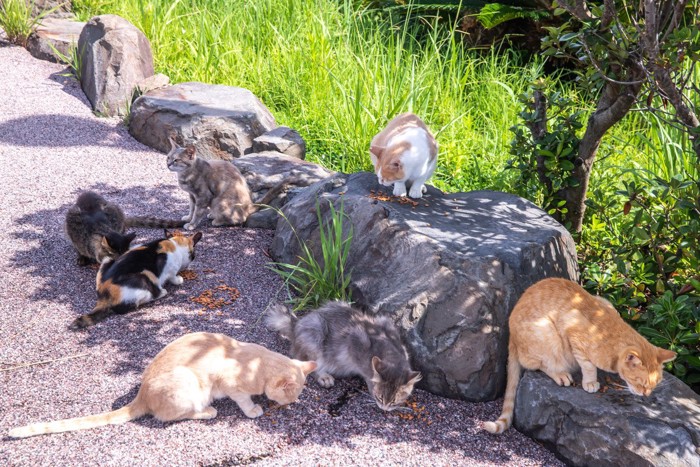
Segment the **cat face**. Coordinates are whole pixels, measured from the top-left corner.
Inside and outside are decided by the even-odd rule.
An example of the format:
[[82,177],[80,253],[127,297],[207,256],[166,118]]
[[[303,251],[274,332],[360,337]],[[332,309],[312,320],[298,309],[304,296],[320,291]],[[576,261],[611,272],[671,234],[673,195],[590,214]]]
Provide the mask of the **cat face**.
[[180,147],[173,138],[170,137],[171,149],[167,156],[167,166],[169,170],[176,172],[181,172],[192,166],[196,158],[195,149],[193,145],[189,145],[185,147]]
[[202,232],[197,232],[192,235],[186,235],[178,231],[174,232],[170,232],[166,230],[164,232],[166,239],[171,239],[177,245],[181,247],[187,248],[189,254],[187,264],[183,264],[183,267],[187,266],[189,263],[195,259],[195,252],[194,248],[199,241],[201,240],[202,236]]
[[296,402],[305,385],[306,376],[317,368],[317,364],[312,361],[308,362],[304,362],[296,360],[291,360],[293,366],[292,371],[285,375],[275,377],[271,382],[266,385],[265,393],[267,397],[281,405],[287,405]]
[[382,147],[372,146],[370,150],[375,168],[375,172],[378,178],[379,183],[385,186],[389,186],[398,181],[405,181],[406,177],[403,163],[401,159],[405,152],[410,149],[408,143],[404,142],[387,147]]
[[633,348],[627,349],[623,354],[621,366],[620,364],[619,374],[627,383],[628,388],[633,394],[641,396],[649,396],[656,386],[661,382],[663,375],[663,364],[676,358],[675,352],[653,346],[645,351]]
[[421,378],[421,373],[413,371],[401,371],[397,374],[396,369],[384,364],[379,357],[375,356],[372,359],[373,375],[370,386],[370,392],[378,406],[383,410],[387,411],[391,411],[403,405],[411,394],[414,386]]

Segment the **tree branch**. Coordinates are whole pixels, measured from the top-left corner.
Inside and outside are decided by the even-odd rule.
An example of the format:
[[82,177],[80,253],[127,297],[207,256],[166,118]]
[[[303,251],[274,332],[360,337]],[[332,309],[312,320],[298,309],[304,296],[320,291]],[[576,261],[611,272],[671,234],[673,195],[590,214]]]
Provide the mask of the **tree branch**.
[[573,16],[582,22],[592,18],[592,16],[586,4],[585,0],[575,0],[575,5],[570,4],[569,0],[559,0],[559,5],[566,10]]

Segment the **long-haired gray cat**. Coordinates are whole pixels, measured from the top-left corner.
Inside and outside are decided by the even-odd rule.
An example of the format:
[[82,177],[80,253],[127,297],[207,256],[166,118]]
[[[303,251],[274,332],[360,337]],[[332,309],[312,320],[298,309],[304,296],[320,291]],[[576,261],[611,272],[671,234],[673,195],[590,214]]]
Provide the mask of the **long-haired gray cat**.
[[79,255],[78,260],[79,265],[85,265],[95,262],[101,262],[105,258],[115,258],[128,250],[131,242],[135,237],[133,233],[125,234],[125,230],[130,227],[167,228],[183,227],[184,222],[165,220],[149,217],[126,217],[120,207],[92,191],[84,191],[78,197],[76,203],[68,209],[65,222],[65,231]]
[[317,361],[318,366],[315,376],[320,385],[327,388],[333,386],[335,377],[359,375],[364,379],[373,398],[382,410],[391,411],[403,404],[412,392],[414,386],[421,378],[420,373],[411,369],[408,354],[395,325],[386,317],[368,315],[342,301],[328,302],[320,308],[299,318],[294,317],[283,305],[274,306],[267,312],[266,323],[269,329],[279,332],[281,336],[291,341],[293,358]]
[[253,203],[250,190],[244,177],[233,163],[222,160],[205,160],[197,157],[194,145],[182,147],[171,136],[170,141],[172,147],[167,156],[168,169],[177,173],[179,186],[189,194],[189,213],[181,219],[187,222],[184,227],[189,230],[195,229],[209,211],[208,218],[212,220],[212,226],[239,225],[244,224],[250,215],[269,203],[292,182],[283,182],[271,188],[258,204]]

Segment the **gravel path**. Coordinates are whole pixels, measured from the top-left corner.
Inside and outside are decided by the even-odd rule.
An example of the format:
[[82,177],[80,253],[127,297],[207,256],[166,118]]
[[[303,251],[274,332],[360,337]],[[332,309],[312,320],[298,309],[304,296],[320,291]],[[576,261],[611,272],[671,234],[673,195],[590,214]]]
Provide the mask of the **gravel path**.
[[[0,45],[0,223],[6,229],[0,244],[1,285],[0,290],[0,466],[70,465],[234,465],[250,463],[274,465],[561,465],[552,454],[513,429],[498,438],[480,431],[481,421],[495,418],[501,402],[474,404],[442,398],[417,389],[414,399],[418,411],[411,420],[380,411],[361,391],[362,382],[347,379],[328,391],[310,381],[299,402],[285,410],[273,410],[256,420],[247,419],[230,399],[214,403],[220,414],[213,420],[163,424],[150,417],[122,425],[16,440],[4,436],[10,428],[28,423],[92,414],[121,407],[135,396],[143,368],[163,346],[190,330],[220,332],[286,353],[287,345],[257,321],[282,284],[266,266],[272,232],[242,228],[206,229],[192,268],[198,276],[171,290],[167,297],[136,313],[110,319],[84,332],[70,332],[66,327],[75,317],[90,310],[95,302],[94,269],[77,267],[75,253],[61,230],[66,210],[82,189],[93,189],[121,205],[128,214],[176,218],[186,211],[186,198],[176,185],[175,175],[165,169],[164,156],[134,141],[118,120],[95,118],[75,80],[61,76],[65,67],[33,59],[24,49]],[[222,283],[240,289],[240,299],[218,311],[205,311],[189,299]],[[138,229],[138,242],[154,238],[160,232]],[[50,363],[11,368],[46,360]]]

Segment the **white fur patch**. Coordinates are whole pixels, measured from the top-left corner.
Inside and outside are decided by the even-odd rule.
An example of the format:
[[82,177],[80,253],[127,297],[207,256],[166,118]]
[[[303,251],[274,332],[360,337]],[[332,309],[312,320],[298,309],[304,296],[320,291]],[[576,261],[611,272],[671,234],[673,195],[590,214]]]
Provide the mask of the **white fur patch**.
[[181,245],[171,239],[169,241],[175,245],[175,251],[167,254],[167,261],[159,278],[159,284],[162,288],[165,283],[174,277],[183,269],[187,267],[190,264],[189,247]]
[[411,147],[400,156],[404,171],[404,177],[403,182],[419,180],[421,184],[432,175],[436,167],[437,157],[430,159],[430,147],[428,143],[429,135],[421,128],[410,128],[389,139],[388,146],[405,142],[409,143]]

